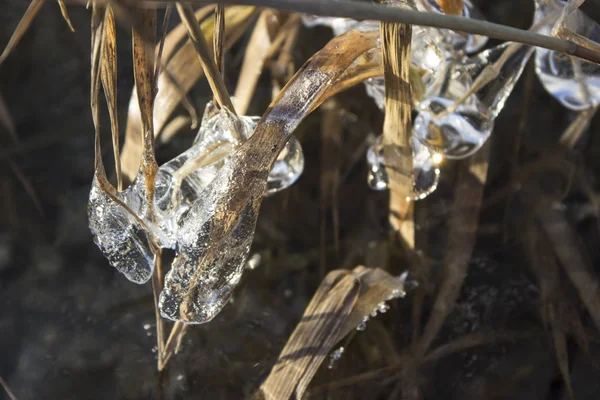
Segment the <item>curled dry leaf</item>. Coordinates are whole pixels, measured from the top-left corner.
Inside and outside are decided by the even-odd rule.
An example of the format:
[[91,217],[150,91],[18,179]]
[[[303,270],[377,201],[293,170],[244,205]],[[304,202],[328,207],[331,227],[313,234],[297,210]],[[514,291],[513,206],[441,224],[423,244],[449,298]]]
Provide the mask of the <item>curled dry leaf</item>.
[[[197,60],[197,56],[192,44],[188,42],[175,51],[176,43],[185,37],[185,28],[182,24],[169,33],[166,38],[162,56],[168,60],[163,67],[157,81],[158,90],[155,101],[154,128],[156,134],[160,133],[174,110],[181,102],[184,96],[197,82],[203,74],[203,69]],[[141,121],[135,91],[130,101],[125,139],[121,155],[123,175],[130,181],[134,178],[138,171],[140,157],[142,153],[142,143],[138,134],[141,128]],[[254,7],[243,7],[233,6],[226,9],[225,16],[227,27],[223,49],[228,50],[241,36],[252,21],[255,11]],[[209,18],[201,24],[202,33],[211,43],[215,18]],[[197,18],[205,15],[207,9],[202,9],[195,13]],[[215,9],[212,5],[209,11]]]
[[314,375],[335,344],[352,331],[383,302],[404,293],[404,280],[393,276],[380,269],[360,266],[351,271],[338,270],[332,271],[325,277],[306,309],[299,323],[290,337],[267,378],[260,388],[256,397],[262,397],[268,400],[275,399],[282,400],[302,397]]

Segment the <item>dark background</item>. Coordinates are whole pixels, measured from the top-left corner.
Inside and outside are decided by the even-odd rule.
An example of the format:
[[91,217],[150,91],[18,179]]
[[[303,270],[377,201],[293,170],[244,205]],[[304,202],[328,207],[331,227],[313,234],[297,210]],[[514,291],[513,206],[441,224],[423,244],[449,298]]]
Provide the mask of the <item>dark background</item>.
[[[246,272],[232,303],[212,322],[189,330],[182,352],[171,361],[161,386],[156,376],[155,325],[150,285],[135,286],[111,268],[94,245],[87,226],[86,204],[93,173],[93,130],[89,106],[89,10],[73,5],[68,8],[77,33],[70,33],[55,2],[48,2],[25,37],[0,69],[0,93],[12,117],[20,143],[15,145],[6,131],[0,133],[0,374],[20,399],[155,399],[161,391],[165,399],[238,399],[249,395],[267,374],[319,283],[320,237],[319,181],[321,152],[319,111],[308,118],[297,131],[305,151],[306,169],[296,186],[263,202],[253,251],[262,255],[260,267]],[[539,287],[528,267],[516,222],[523,211],[506,200],[483,211],[478,242],[461,296],[436,343],[441,344],[472,331],[540,329],[540,336],[476,348],[444,358],[420,370],[418,379],[426,399],[567,399],[557,368],[550,333],[542,330],[539,314]],[[364,262],[370,244],[387,243],[386,194],[367,189],[364,156],[353,162],[351,155],[359,151],[367,134],[381,131],[382,116],[360,86],[339,96],[347,115],[343,136],[342,179],[339,197],[341,252],[327,252],[327,269],[349,268]],[[507,184],[515,137],[529,89],[530,101],[519,162],[525,162],[552,145],[573,117],[543,90],[529,65],[495,125],[487,198]],[[410,292],[406,300],[395,303],[389,313],[370,322],[367,330],[355,337],[335,369],[319,371],[315,383],[334,380],[387,365],[387,345],[399,351],[408,342],[410,330]],[[427,239],[423,249],[439,270],[445,236],[445,220],[452,207],[453,164],[448,164],[439,190],[419,206],[418,215]],[[600,399],[599,357],[598,341],[590,340],[588,353],[568,341],[575,399]],[[527,29],[532,15],[532,3],[521,0],[480,0],[479,4],[489,20]],[[597,220],[588,216],[589,203],[576,198],[567,202],[569,215],[588,252],[587,256],[598,271],[599,261]],[[596,189],[600,162],[599,118],[595,119],[575,155],[591,186]],[[133,84],[129,35],[119,30],[119,108],[123,133],[128,102]],[[332,398],[394,398],[398,380],[393,374],[332,393]],[[3,0],[0,16],[0,47],[4,46],[28,4],[21,0]],[[328,29],[303,30],[295,54],[297,67],[329,40]],[[245,43],[244,39],[227,55],[228,85],[233,89]],[[194,135],[184,133],[158,152],[159,159],[166,160],[188,147]],[[268,103],[269,78],[263,79],[251,111],[260,115]],[[210,95],[204,82],[191,95],[200,113]],[[9,164],[16,165],[39,197],[40,211]],[[600,2],[588,0],[585,9],[595,20],[600,20]],[[390,269],[398,273],[408,266],[394,262]],[[584,326],[594,329],[588,317],[582,312]],[[104,140],[106,159],[110,158],[109,140]],[[332,231],[327,230],[327,244],[332,244]],[[103,133],[108,134],[109,124],[104,120]]]

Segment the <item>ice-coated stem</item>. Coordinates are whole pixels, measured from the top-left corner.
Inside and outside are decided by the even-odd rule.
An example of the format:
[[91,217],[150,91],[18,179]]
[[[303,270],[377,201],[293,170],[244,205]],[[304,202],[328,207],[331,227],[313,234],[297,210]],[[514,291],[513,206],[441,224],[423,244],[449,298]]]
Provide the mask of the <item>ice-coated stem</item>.
[[352,31],[345,35],[335,38],[305,64],[288,83],[272,103],[256,128],[254,133],[225,164],[183,219],[179,234],[179,248],[171,269],[167,275],[159,303],[163,317],[188,323],[204,323],[212,319],[227,302],[240,277],[253,237],[258,212],[265,193],[268,174],[278,155],[299,123],[315,108],[324,101],[327,90],[360,55],[377,46],[377,34]]

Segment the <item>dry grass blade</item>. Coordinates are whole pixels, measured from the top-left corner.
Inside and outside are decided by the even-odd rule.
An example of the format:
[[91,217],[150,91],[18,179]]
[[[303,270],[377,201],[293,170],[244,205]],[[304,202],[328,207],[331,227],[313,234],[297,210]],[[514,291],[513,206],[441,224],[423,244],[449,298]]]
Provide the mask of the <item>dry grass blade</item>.
[[193,10],[189,4],[177,3],[176,6],[181,19],[187,30],[189,38],[193,45],[198,55],[199,60],[205,72],[209,84],[218,103],[236,113],[218,68],[210,52],[209,46],[199,24],[196,20]]
[[403,291],[403,280],[391,276],[382,270],[358,267],[351,271],[334,270],[326,276],[307,307],[301,320],[287,342],[270,374],[260,388],[260,393],[267,399],[276,399],[301,398],[321,363],[333,347],[337,343],[367,317],[378,304]]
[[164,48],[168,30],[168,25],[169,21],[173,8],[173,4],[168,4],[165,11],[161,28],[161,34],[158,46],[156,51],[157,53],[156,58],[154,78],[155,82],[156,83],[160,74],[163,57]]
[[[282,28],[280,37],[283,42],[279,55],[275,62],[271,65],[271,69],[273,85],[273,96],[275,97],[279,92],[282,85],[293,75],[294,71],[292,52],[296,44],[301,22],[299,16],[292,15],[288,19],[289,24],[286,24],[285,29]],[[269,54],[277,48],[272,45]],[[276,37],[274,44],[278,42]]]
[[[525,339],[540,335],[540,332],[518,331],[520,332],[475,332],[464,335],[451,342],[440,346],[432,351],[420,361],[421,365],[426,363],[433,362],[445,357],[476,347],[503,341],[515,341],[519,339]],[[315,394],[376,379],[387,373],[396,372],[406,367],[407,363],[415,363],[414,358],[400,354],[400,361],[391,365],[335,381],[323,384],[310,390],[310,395]]]
[[281,19],[278,12],[270,9],[267,9],[261,12],[247,46],[249,50],[245,52],[242,67],[240,71],[238,82],[234,94],[237,110],[242,116],[246,113],[265,63],[274,38],[281,25]]
[[225,6],[217,5],[215,9],[215,21],[213,39],[213,48],[215,64],[217,69],[221,75],[223,75],[224,69],[224,52],[223,45],[224,47],[225,24]]
[[33,186],[21,170],[12,160],[8,160],[8,164],[10,168],[29,196],[33,202],[36,209],[41,216],[44,217],[44,212],[42,207],[41,202]]
[[443,12],[447,14],[456,15],[462,15],[463,9],[463,0],[438,0],[438,2]]
[[[185,95],[201,77],[204,71],[197,61],[197,56],[192,44],[188,42],[175,52],[176,44],[185,36],[185,29],[182,24],[170,32],[165,40],[163,58],[168,59],[159,76],[157,84],[158,92],[155,101],[154,127],[156,135],[161,132],[176,107],[185,100]],[[121,158],[123,175],[131,181],[138,172],[140,156],[142,152],[142,144],[139,134],[141,127],[141,120],[137,103],[137,99],[134,92],[130,101],[124,145],[121,154]],[[255,11],[253,7],[239,7],[233,6],[227,8],[225,15],[228,28],[226,34],[224,48],[228,49],[240,38],[251,22]],[[211,18],[203,22],[201,26],[202,31],[207,38],[213,34],[214,19]],[[214,9],[214,5],[196,11],[196,18],[200,19]]]
[[109,6],[106,10],[104,25],[104,38],[103,51],[101,63],[101,79],[108,108],[111,124],[111,128],[114,158],[115,160],[115,170],[117,178],[117,187],[120,192],[122,189],[122,182],[119,139],[119,129],[117,99],[117,53],[116,30],[114,15],[111,8]]
[[384,156],[388,178],[388,187],[390,191],[390,223],[395,230],[399,232],[410,248],[414,248],[414,234],[413,205],[407,198],[413,186],[412,167],[412,147],[411,138],[412,126],[411,115],[412,105],[410,83],[410,55],[412,31],[412,26],[405,24],[399,24],[384,22],[381,25],[381,43],[384,69],[385,91],[385,115],[383,133]]
[[[183,40],[187,38],[187,32],[186,28],[183,24],[179,24],[169,32],[164,42],[164,47],[163,56],[165,60],[169,60],[181,44]],[[198,22],[202,24],[202,22],[214,11],[215,5],[209,5],[198,9],[195,13],[195,17]],[[207,34],[206,29],[202,28],[205,35]],[[170,2],[170,6],[174,5]]]
[[[549,328],[553,341],[558,366],[568,392],[569,398],[573,400],[572,386],[570,381],[566,331],[574,324],[563,323],[567,319],[576,319],[580,325],[581,323],[578,313],[571,307],[568,294],[562,288],[559,275],[559,269],[555,254],[552,250],[552,245],[541,231],[533,219],[532,221],[528,221],[525,237],[528,243],[527,248],[531,266],[539,281],[541,312],[544,325]],[[562,315],[556,315],[563,309]],[[580,338],[585,343],[586,337]],[[577,329],[574,334],[578,334]]]
[[[253,233],[261,203],[265,194],[268,174],[273,164],[294,130],[312,109],[325,101],[322,97],[330,83],[338,79],[343,73],[360,55],[376,46],[377,36],[375,32],[361,32],[351,31],[344,35],[333,39],[320,51],[315,54],[288,83],[271,105],[258,124],[252,137],[243,144],[220,172],[216,180],[223,185],[211,184],[202,195],[213,204],[210,214],[205,217],[210,231],[203,233],[202,240],[211,244],[198,260],[198,254],[188,254],[181,252],[176,256],[170,272],[175,275],[180,268],[188,268],[188,258],[193,256],[193,271],[187,272],[191,277],[185,284],[177,288],[181,294],[176,307],[172,309],[173,319],[189,322],[203,322],[212,317],[217,309],[213,308],[210,315],[206,315],[205,311],[195,303],[201,285],[205,285],[205,281],[201,279],[205,270],[213,265],[222,265],[221,255],[229,250],[232,238],[236,235],[238,227],[243,227]],[[244,233],[245,238],[249,238],[248,233]]]
[[10,112],[2,95],[0,95],[0,122],[6,129],[12,140],[15,144],[19,142],[15,126]]
[[577,290],[581,299],[597,328],[600,329],[600,290],[597,280],[583,255],[582,250],[578,242],[578,235],[569,224],[565,216],[553,207],[553,203],[545,199],[541,199],[534,208],[539,222],[553,245],[556,254],[571,281]]
[[62,14],[63,18],[69,27],[72,32],[75,32],[75,29],[69,17],[67,8],[63,0],[57,0],[58,3]]
[[0,376],[0,384],[6,393],[10,400],[17,400],[17,398],[15,394],[12,391],[4,379]]
[[27,31],[29,27],[44,4],[46,0],[32,0],[30,4],[22,18],[15,29],[9,41],[4,50],[0,56],[0,66],[14,49],[19,42]]
[[480,211],[485,183],[487,178],[488,158],[491,146],[489,140],[476,154],[464,162],[460,167],[454,191],[454,201],[449,223],[448,241],[443,262],[443,269],[439,291],[429,318],[422,335],[416,346],[415,352],[418,357],[424,356],[439,332],[458,297],[464,280],[466,276],[469,263],[476,239]]
[[260,388],[260,393],[268,400],[274,399],[281,400],[292,398],[300,399],[315,373],[333,346],[337,343],[343,324],[356,303],[360,289],[360,282],[353,274],[342,271],[332,271],[322,282],[305,311],[301,320],[287,342],[271,372]]
[[334,246],[337,256],[339,253],[339,214],[337,206],[337,196],[340,180],[341,148],[342,148],[342,119],[340,107],[334,99],[329,99],[322,107],[323,113],[321,131],[321,171],[320,180],[321,238],[321,276],[325,276],[326,266],[326,245],[327,223],[327,210],[331,207],[332,220],[333,224]]

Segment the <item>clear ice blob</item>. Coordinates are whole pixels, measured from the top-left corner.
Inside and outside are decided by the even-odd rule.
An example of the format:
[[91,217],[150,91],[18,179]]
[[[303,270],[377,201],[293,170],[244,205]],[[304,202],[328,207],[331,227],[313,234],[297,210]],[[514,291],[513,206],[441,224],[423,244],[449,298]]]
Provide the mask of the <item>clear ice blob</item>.
[[[485,36],[463,33],[450,30],[441,29],[437,31],[435,43],[438,45],[447,49],[454,53],[462,54],[466,53],[471,54],[481,50],[489,39]],[[462,16],[475,19],[485,20],[483,13],[469,0],[463,0],[463,5]],[[417,10],[444,14],[437,0],[416,0]]]
[[[567,55],[563,53],[542,48],[537,48],[535,58],[536,73],[545,89],[565,107],[578,112],[600,104],[600,65]],[[600,42],[600,25],[580,10],[576,10],[564,19],[565,27],[573,32],[596,42]],[[555,14],[557,18],[559,13],[563,10],[565,3],[559,0],[536,0],[534,21],[538,22],[550,15]],[[549,22],[539,29],[538,33],[551,36],[555,18],[551,18]]]
[[300,143],[293,135],[291,137],[275,161],[268,176],[267,183],[267,194],[274,194],[290,186],[295,183],[302,173],[304,168],[304,157]]
[[[412,175],[413,179],[413,188],[408,197],[411,200],[419,200],[423,199],[435,191],[439,182],[440,171],[438,165],[440,160],[431,153],[429,149],[413,137],[412,141],[413,167]],[[383,138],[381,135],[375,143],[370,146],[367,152],[367,162],[369,166],[368,185],[375,190],[385,190],[388,186],[388,176],[385,170],[385,166]],[[394,165],[403,165],[399,162],[394,162]]]
[[476,152],[490,136],[493,129],[495,117],[499,114],[513,89],[533,51],[533,47],[512,43],[505,43],[480,53],[474,57],[448,61],[447,69],[440,93],[420,103],[417,117],[414,122],[413,135],[434,152],[451,159],[461,159],[469,156]]
[[[151,240],[143,224],[131,214],[141,209],[132,204],[132,209],[128,210],[122,205],[110,198],[100,187],[96,176],[93,181],[88,204],[88,216],[90,229],[92,233],[94,241],[111,265],[133,282],[140,284],[147,282],[152,276],[155,260]],[[117,197],[124,202],[127,194],[117,193]]]
[[[439,89],[444,74],[446,57],[442,49],[434,41],[441,35],[435,29],[415,25],[412,30],[411,49],[411,67],[413,90],[419,93],[415,98],[419,99],[434,95]],[[303,15],[303,21],[305,26],[310,28],[321,25],[331,27],[335,36],[341,35],[351,30],[364,31],[379,31],[381,22],[375,21],[358,21],[345,18],[319,17]],[[384,77],[375,77],[365,80],[367,94],[374,99],[376,104],[380,109],[384,110]]]
[[[203,192],[216,177],[229,158],[235,157],[235,152],[253,133],[260,118],[245,116],[236,116],[225,108],[217,109],[211,101],[206,107],[201,127],[191,148],[160,167],[156,174],[154,204],[147,205],[144,176],[140,171],[133,182],[126,190],[114,194],[120,202],[116,202],[100,189],[96,178],[93,183],[88,204],[89,226],[98,247],[113,266],[133,282],[144,283],[150,279],[154,267],[155,257],[152,251],[152,245],[162,248],[176,249],[179,244],[180,231],[192,207],[199,199]],[[287,188],[297,180],[303,170],[304,159],[300,143],[292,136],[279,155],[268,178],[267,194],[271,194]],[[155,217],[152,221],[146,218],[150,205]]]

